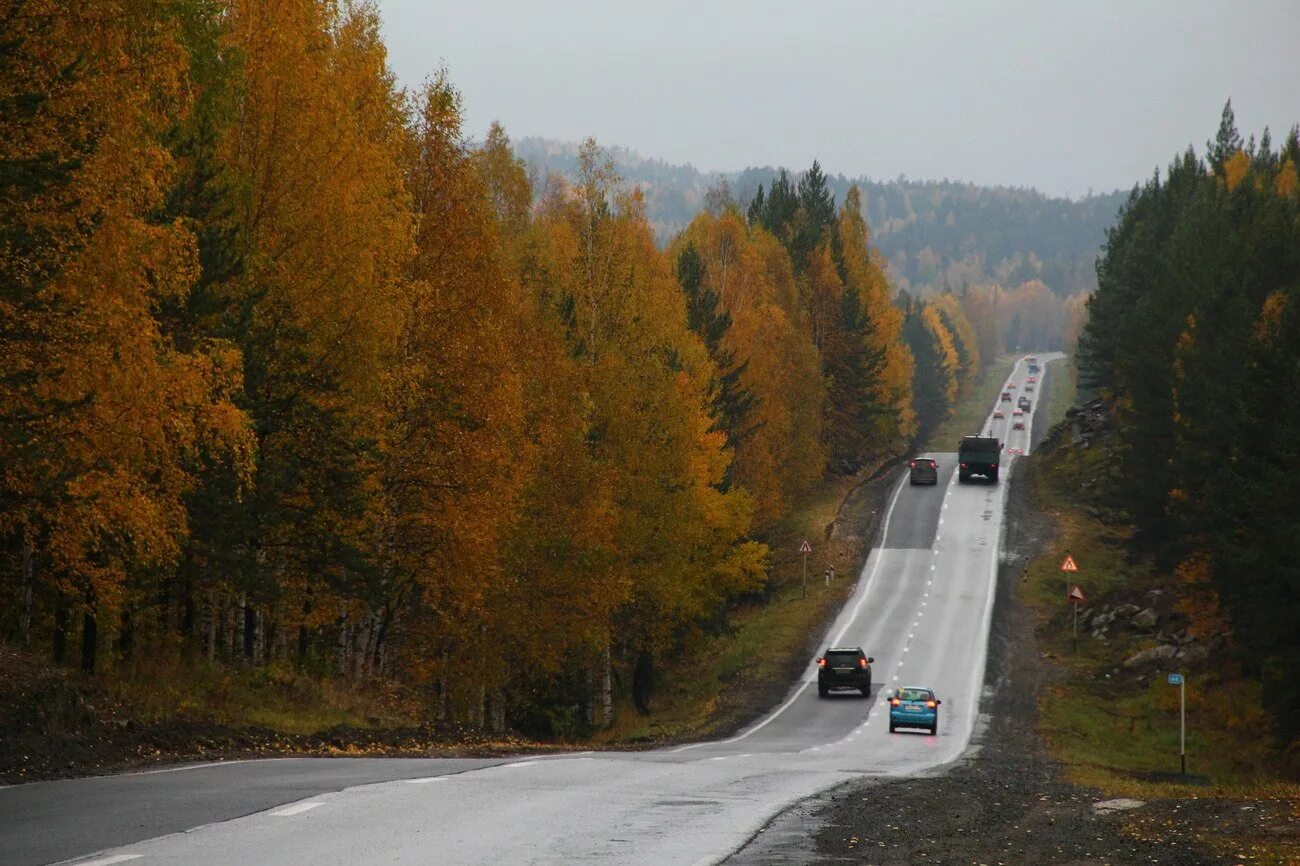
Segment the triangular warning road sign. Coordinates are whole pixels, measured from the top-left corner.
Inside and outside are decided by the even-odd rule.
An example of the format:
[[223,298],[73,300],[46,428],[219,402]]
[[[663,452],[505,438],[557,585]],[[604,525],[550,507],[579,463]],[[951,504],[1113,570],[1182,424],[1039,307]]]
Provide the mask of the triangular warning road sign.
[[1076,572],[1079,570],[1076,563],[1071,555],[1067,555],[1061,566],[1061,570],[1064,572]]
[[805,539],[800,546],[799,551],[804,554],[811,553],[812,549],[810,543]]
[[1067,596],[1069,602],[1081,605],[1086,603],[1086,597],[1080,586],[1076,584],[1072,586]]

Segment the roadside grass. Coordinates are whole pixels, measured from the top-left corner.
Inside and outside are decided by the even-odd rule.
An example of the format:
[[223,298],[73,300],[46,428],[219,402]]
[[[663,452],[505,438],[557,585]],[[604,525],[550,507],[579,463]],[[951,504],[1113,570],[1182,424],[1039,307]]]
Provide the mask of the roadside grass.
[[951,414],[930,436],[921,450],[931,452],[953,452],[963,435],[979,433],[989,412],[990,396],[1001,392],[1000,384],[1010,371],[1013,363],[1022,355],[1007,354],[1000,357],[987,365],[977,378],[958,399]]
[[[730,731],[752,719],[781,698],[788,683],[807,659],[810,644],[852,591],[861,557],[865,557],[871,539],[826,538],[826,527],[835,520],[847,496],[871,473],[867,469],[855,477],[835,479],[825,484],[771,532],[767,540],[772,549],[772,588],[768,596],[731,611],[719,633],[697,635],[680,659],[659,669],[649,715],[640,715],[627,697],[617,705],[614,726],[592,738],[596,744],[623,744],[706,737]],[[808,556],[807,598],[801,588],[802,563],[798,548],[803,539],[808,539],[814,551]],[[836,575],[828,590],[825,585],[825,570],[833,566]]]
[[342,726],[360,728],[394,728],[416,725],[414,709],[400,704],[396,692],[380,685],[363,687],[353,682],[337,682],[297,671],[289,664],[279,663],[245,669],[185,660],[177,656],[155,655],[104,675],[102,682],[105,692],[140,722],[157,722],[179,717],[203,719],[234,727],[257,726],[288,734],[311,734]]
[[[1055,664],[1057,677],[1040,696],[1039,729],[1050,752],[1062,764],[1067,780],[1111,795],[1150,801],[1222,799],[1233,813],[1261,800],[1285,800],[1300,815],[1300,784],[1286,778],[1282,756],[1267,735],[1268,726],[1259,681],[1242,677],[1238,665],[1224,654],[1185,668],[1176,662],[1153,673],[1124,669],[1123,661],[1139,650],[1158,645],[1151,635],[1116,628],[1103,642],[1080,630],[1077,652],[1071,650],[1071,613],[1065,599],[1068,583],[1079,582],[1092,606],[1112,600],[1151,598],[1150,593],[1178,594],[1177,580],[1128,552],[1126,524],[1102,519],[1098,508],[1077,504],[1082,481],[1098,477],[1108,469],[1104,448],[1040,450],[1029,462],[1029,492],[1037,506],[1053,515],[1058,531],[1042,555],[1027,565],[1017,590],[1033,614],[1038,650]],[[1300,838],[1292,829],[1264,828],[1262,834],[1252,834],[1250,862],[1300,863]],[[1207,820],[1194,831],[1199,842],[1217,853],[1235,857],[1243,851],[1240,827]],[[1179,689],[1167,683],[1166,674],[1176,670],[1187,676],[1187,778],[1179,775]],[[1160,831],[1153,816],[1133,813],[1124,826],[1138,839]],[[1081,570],[1068,578],[1059,567],[1068,552]]]
[[1044,368],[1047,374],[1045,379],[1047,395],[1046,421],[1048,430],[1064,419],[1068,409],[1076,404],[1078,396],[1077,367],[1072,356],[1068,356],[1052,361]]

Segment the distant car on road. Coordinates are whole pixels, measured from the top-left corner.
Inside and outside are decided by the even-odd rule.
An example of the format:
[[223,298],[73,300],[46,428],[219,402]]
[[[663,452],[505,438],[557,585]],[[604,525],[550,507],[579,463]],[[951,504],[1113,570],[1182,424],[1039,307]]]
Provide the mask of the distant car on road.
[[866,655],[861,647],[827,649],[823,657],[817,659],[818,671],[818,697],[826,698],[832,689],[850,688],[858,690],[863,697],[869,697],[872,679],[871,665],[875,659]]
[[1036,384],[1038,379],[1034,376],[1029,376],[1026,381],[1031,384]]
[[1027,396],[1021,396],[1017,403],[1018,409],[1026,413],[1030,411],[1032,407],[1032,402]]
[[1013,430],[1025,430],[1025,424],[1023,420],[1016,420],[1013,424]]
[[1016,383],[1012,382],[1008,382],[1010,383],[1007,383],[1006,388],[1010,390],[1015,388],[1017,387]]
[[1000,409],[996,409],[993,414],[993,419],[1005,419],[1005,412]]
[[1024,452],[1023,448],[1014,447],[1008,449],[1008,454],[1013,455],[1018,455],[1023,456]]
[[1001,402],[1011,402],[1012,398],[1010,392],[1005,391],[1001,393],[1000,398]]
[[938,708],[942,702],[936,696],[932,689],[913,686],[903,686],[891,691],[887,702],[889,706],[889,730],[892,734],[899,728],[918,728],[927,729],[931,735],[937,734],[938,724]]
[[1024,410],[1018,407],[1013,410],[1013,416],[1018,418],[1024,416]]
[[1034,392],[1035,388],[1034,384],[1026,384],[1024,390],[1027,392]]
[[910,485],[924,484],[936,485],[938,480],[937,461],[931,458],[917,458],[910,461]]

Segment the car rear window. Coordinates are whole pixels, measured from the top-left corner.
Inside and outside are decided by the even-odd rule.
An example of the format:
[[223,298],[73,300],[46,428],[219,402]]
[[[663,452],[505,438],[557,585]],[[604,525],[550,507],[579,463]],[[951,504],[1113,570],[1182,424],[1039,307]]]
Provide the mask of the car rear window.
[[849,667],[857,665],[859,655],[855,652],[828,652],[826,655],[828,665],[835,667]]
[[900,688],[898,696],[901,700],[908,701],[928,701],[933,698],[932,694],[929,690],[921,689],[916,689]]

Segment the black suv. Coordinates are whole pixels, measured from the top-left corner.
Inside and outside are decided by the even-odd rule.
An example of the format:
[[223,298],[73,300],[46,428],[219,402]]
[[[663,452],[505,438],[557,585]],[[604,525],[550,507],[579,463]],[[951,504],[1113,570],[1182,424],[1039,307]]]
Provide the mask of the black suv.
[[860,647],[852,648],[831,648],[826,651],[824,657],[817,659],[818,671],[818,692],[820,697],[827,697],[831,689],[850,688],[859,690],[862,696],[866,697],[870,696],[871,680],[871,664],[875,658],[868,657]]

